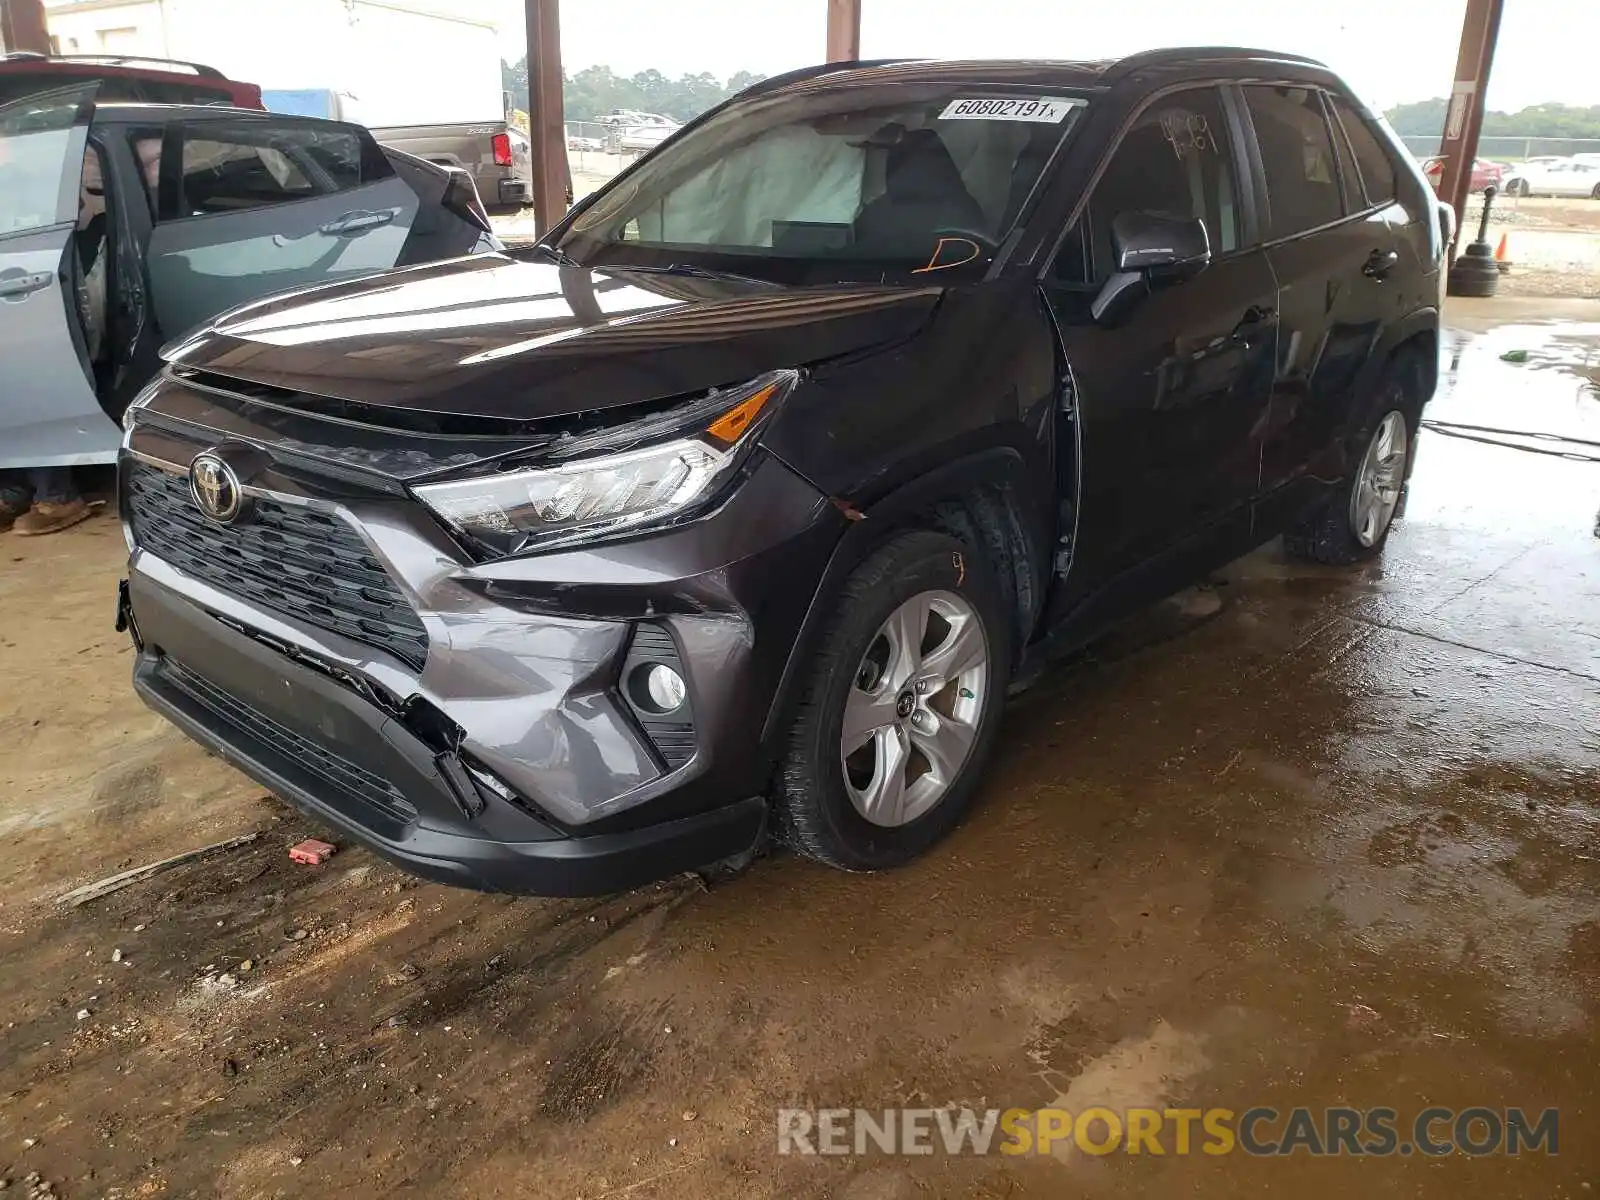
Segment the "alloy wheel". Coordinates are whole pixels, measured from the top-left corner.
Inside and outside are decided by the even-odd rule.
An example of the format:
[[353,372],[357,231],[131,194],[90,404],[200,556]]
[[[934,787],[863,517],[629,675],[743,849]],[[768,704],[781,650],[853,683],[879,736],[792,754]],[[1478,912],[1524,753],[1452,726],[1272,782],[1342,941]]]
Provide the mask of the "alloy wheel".
[[843,715],[840,750],[846,788],[854,807],[866,821],[888,828],[909,824],[932,809],[955,782],[972,751],[987,700],[989,649],[987,633],[973,605],[960,594],[941,590],[922,592],[901,604],[885,621],[872,640],[851,683]]
[[1369,548],[1381,540],[1393,518],[1404,482],[1409,443],[1408,429],[1404,416],[1399,411],[1389,411],[1379,423],[1364,456],[1351,493],[1349,515],[1351,530],[1362,546]]

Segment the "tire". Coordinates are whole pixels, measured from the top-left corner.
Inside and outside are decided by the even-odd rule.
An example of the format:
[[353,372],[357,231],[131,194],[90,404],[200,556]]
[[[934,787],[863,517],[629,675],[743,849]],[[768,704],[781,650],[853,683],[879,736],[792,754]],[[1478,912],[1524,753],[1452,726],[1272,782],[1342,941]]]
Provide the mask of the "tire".
[[[1392,363],[1381,382],[1371,415],[1355,443],[1358,449],[1350,474],[1319,507],[1284,535],[1284,549],[1291,558],[1331,565],[1348,565],[1376,558],[1382,553],[1393,524],[1410,471],[1420,416],[1418,365],[1408,357]],[[1372,485],[1375,479],[1368,473],[1377,460],[1383,464],[1375,482],[1385,510],[1374,525],[1362,518],[1373,516],[1363,484]],[[1405,440],[1396,457],[1394,450],[1398,438]],[[1386,438],[1389,452],[1383,453]]]
[[[944,533],[912,531],[894,535],[849,574],[819,637],[817,654],[802,689],[778,773],[774,799],[777,838],[792,849],[827,865],[850,871],[873,871],[902,865],[924,852],[955,827],[970,806],[997,735],[1010,674],[1013,620],[988,561],[980,552]],[[858,731],[884,721],[846,758],[842,741],[847,713]],[[916,653],[897,658],[895,649],[918,624],[925,632]],[[983,651],[983,668],[968,667],[976,644]],[[945,761],[943,770],[922,749],[926,745]],[[925,695],[914,686],[919,677],[928,683]],[[963,742],[956,766],[950,763]]]
[[1597,184],[1591,193],[1591,199],[1600,200],[1600,184]]

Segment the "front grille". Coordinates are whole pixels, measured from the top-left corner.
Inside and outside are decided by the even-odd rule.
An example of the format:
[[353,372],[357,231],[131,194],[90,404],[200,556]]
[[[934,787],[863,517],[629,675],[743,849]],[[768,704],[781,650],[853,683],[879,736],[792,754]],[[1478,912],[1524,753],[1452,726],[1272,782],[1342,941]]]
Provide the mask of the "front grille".
[[259,498],[247,518],[232,526],[217,525],[203,517],[193,503],[186,478],[142,463],[130,464],[126,495],[135,542],[188,575],[258,606],[330,631],[385,652],[421,671],[429,643],[423,624],[357,532],[337,516]]
[[346,795],[373,809],[390,821],[406,824],[416,820],[417,812],[392,783],[320,744],[299,735],[237,697],[223,691],[171,658],[164,658],[159,669],[164,679],[219,719],[302,770],[313,773]]

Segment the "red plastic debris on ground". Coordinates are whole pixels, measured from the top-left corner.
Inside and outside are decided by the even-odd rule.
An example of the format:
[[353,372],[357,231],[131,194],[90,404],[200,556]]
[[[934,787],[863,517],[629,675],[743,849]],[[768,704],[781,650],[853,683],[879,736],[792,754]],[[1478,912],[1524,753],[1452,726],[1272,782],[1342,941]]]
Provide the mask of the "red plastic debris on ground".
[[293,861],[310,865],[319,865],[338,851],[335,845],[316,839],[307,839],[290,848],[288,854]]

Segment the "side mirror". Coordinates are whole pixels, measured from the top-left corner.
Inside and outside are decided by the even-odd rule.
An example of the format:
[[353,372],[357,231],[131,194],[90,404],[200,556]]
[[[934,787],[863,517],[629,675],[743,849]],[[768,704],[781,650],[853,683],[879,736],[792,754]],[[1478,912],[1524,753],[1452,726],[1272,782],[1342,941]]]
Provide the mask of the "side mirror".
[[1209,239],[1204,222],[1197,218],[1177,218],[1149,212],[1123,212],[1113,219],[1112,240],[1120,271],[1145,273],[1155,278],[1189,277],[1208,266],[1211,258]]
[[1099,324],[1113,324],[1125,314],[1137,298],[1155,286],[1190,279],[1211,264],[1209,237],[1204,222],[1197,218],[1179,218],[1152,212],[1131,211],[1118,214],[1112,222],[1112,245],[1119,265],[1092,305],[1091,314]]

